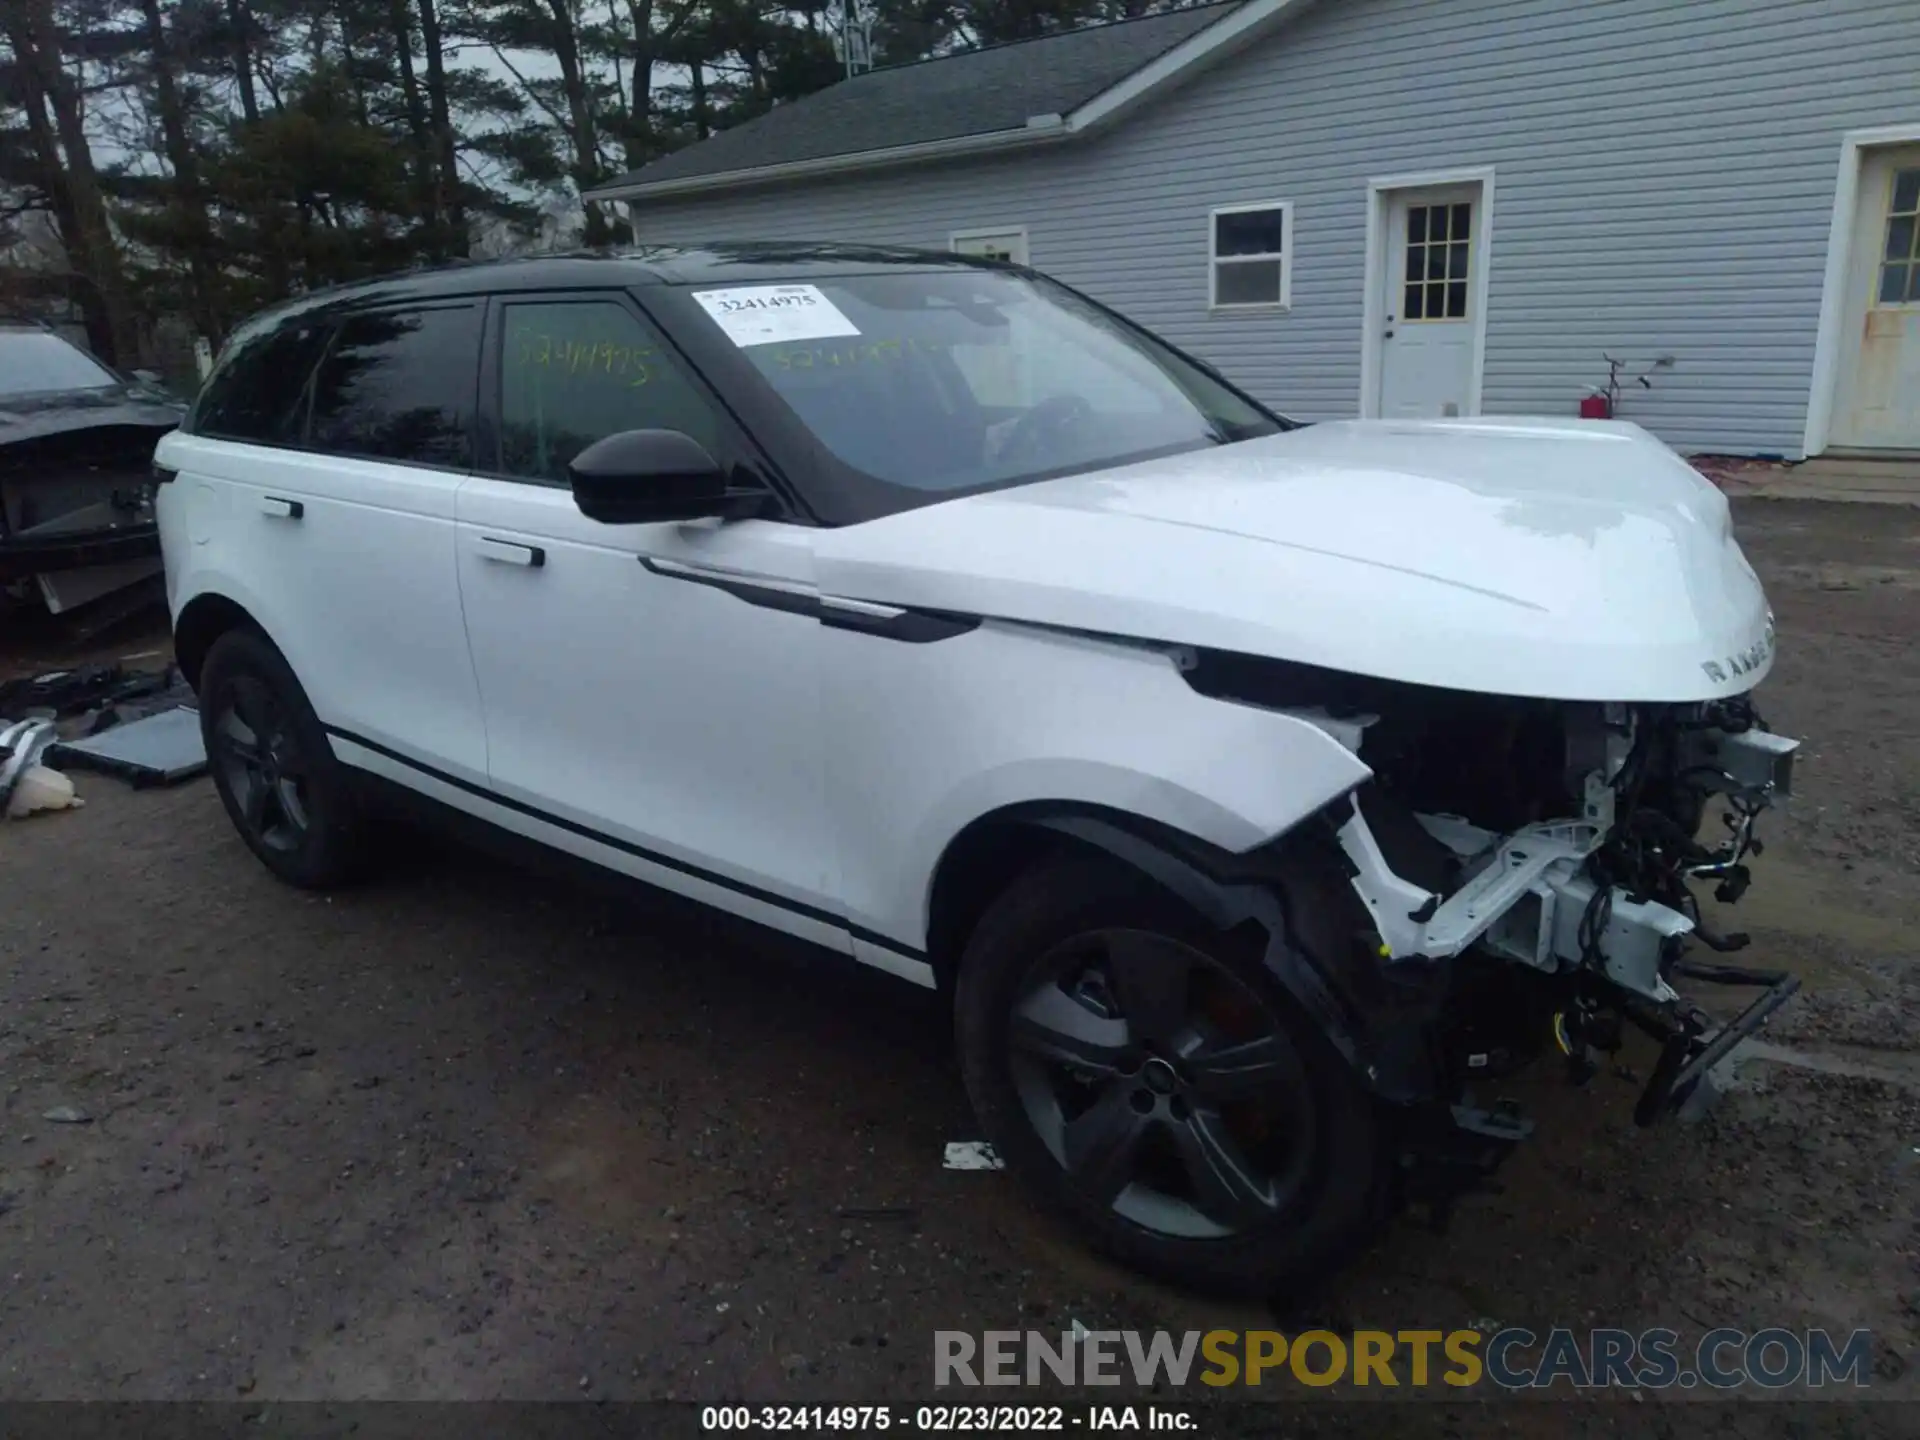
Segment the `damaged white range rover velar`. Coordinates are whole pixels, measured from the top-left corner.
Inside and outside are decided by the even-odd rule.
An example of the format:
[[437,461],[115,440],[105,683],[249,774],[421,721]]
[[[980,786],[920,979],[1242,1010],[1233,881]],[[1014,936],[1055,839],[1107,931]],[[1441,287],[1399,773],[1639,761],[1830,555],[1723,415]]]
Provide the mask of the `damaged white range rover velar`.
[[[1794,744],[1767,731],[1749,698],[1774,659],[1770,612],[1716,489],[1635,426],[1517,421],[1293,425],[1127,320],[1027,270],[952,257],[785,243],[470,265],[307,297],[237,334],[185,426],[160,444],[158,509],[180,660],[195,683],[218,790],[248,845],[291,883],[331,885],[361,869],[391,801],[667,888],[940,991],[951,999],[966,1082],[986,1135],[1018,1174],[1128,1261],[1194,1285],[1267,1291],[1340,1261],[1397,1200],[1444,1205],[1527,1131],[1524,1119],[1475,1098],[1477,1083],[1555,1049],[1578,1078],[1632,1024],[1661,1043],[1638,1118],[1663,1115],[1793,991],[1791,977],[1701,961],[1740,942],[1705,925],[1691,887],[1739,896],[1760,810],[1786,795]],[[1751,987],[1749,1008],[1720,1025],[1686,997],[1704,983]]]

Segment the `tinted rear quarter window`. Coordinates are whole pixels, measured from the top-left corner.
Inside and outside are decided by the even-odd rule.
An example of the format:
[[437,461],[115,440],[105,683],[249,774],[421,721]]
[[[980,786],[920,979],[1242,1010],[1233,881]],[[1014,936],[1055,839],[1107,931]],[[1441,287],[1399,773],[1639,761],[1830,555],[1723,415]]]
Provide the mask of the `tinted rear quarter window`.
[[310,446],[333,453],[463,469],[472,463],[471,431],[477,376],[481,310],[475,305],[459,307],[382,311],[347,316],[340,324],[314,379]]
[[329,332],[323,324],[291,325],[246,340],[222,364],[199,399],[191,426],[193,433],[263,444],[298,444],[303,434],[308,381]]

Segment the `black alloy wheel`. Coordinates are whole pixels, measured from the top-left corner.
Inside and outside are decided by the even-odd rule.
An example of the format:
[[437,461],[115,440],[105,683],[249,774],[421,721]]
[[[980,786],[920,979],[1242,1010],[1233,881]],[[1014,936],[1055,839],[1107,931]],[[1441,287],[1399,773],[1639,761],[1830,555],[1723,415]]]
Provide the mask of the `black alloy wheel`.
[[1015,1176],[1072,1220],[1080,1236],[1139,1269],[1194,1288],[1269,1297],[1310,1282],[1340,1265],[1369,1237],[1386,1213],[1391,1178],[1389,1117],[1268,967],[1265,932],[1220,932],[1147,877],[1103,856],[1067,852],[1021,876],[985,911],[960,957],[955,987],[956,1034],[966,1087],[987,1138]]
[[253,853],[284,881],[305,888],[327,888],[359,877],[367,855],[356,797],[301,686],[283,655],[258,631],[239,627],[220,636],[207,653],[198,680],[202,733],[215,786],[234,825]]
[[310,769],[285,709],[260,677],[242,674],[227,690],[220,711],[212,716],[213,758],[238,806],[240,825],[248,839],[267,849],[284,853],[298,850],[310,826],[307,792]]
[[1014,1001],[1008,1030],[1016,1088],[1036,1134],[1083,1192],[1154,1233],[1184,1238],[1218,1238],[1251,1230],[1281,1214],[1308,1178],[1316,1121],[1308,1075],[1280,1020],[1253,991],[1213,958],[1175,938],[1135,929],[1102,929],[1073,937],[1039,958]]

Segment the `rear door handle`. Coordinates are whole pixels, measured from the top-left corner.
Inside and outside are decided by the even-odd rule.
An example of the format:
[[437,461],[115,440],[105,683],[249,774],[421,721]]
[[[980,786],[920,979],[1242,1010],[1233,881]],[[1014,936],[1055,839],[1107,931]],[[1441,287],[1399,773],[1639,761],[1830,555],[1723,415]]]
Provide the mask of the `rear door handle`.
[[478,537],[473,543],[475,553],[486,560],[538,569],[544,565],[545,551],[540,547],[488,537]]
[[268,495],[260,497],[260,511],[268,516],[299,521],[304,516],[304,504],[300,501]]

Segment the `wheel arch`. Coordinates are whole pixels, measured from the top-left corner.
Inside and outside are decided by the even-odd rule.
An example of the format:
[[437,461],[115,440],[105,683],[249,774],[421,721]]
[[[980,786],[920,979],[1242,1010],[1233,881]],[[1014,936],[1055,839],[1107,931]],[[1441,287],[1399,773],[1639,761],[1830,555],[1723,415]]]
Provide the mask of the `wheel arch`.
[[1174,893],[1209,919],[1229,926],[1239,920],[1221,900],[1221,886],[1249,880],[1261,871],[1261,859],[1239,856],[1205,839],[1149,817],[1092,802],[1076,800],[1029,800],[1002,806],[974,819],[950,839],[932,870],[926,903],[927,953],[942,991],[950,991],[962,951],[984,911],[1018,874],[1065,850],[1100,853]]
[[931,883],[927,953],[943,993],[952,994],[966,942],[985,911],[1016,873],[1070,849],[1099,854],[1169,892],[1221,931],[1254,926],[1262,933],[1267,967],[1373,1093],[1400,1103],[1428,1099],[1435,1086],[1424,1041],[1431,1014],[1425,1005],[1400,1003],[1378,1011],[1377,974],[1360,973],[1346,953],[1352,940],[1334,911],[1311,916],[1300,911],[1326,896],[1351,901],[1340,875],[1324,868],[1338,863],[1332,830],[1352,807],[1344,795],[1270,842],[1240,854],[1148,818],[1103,806],[1073,802],[1027,802],[988,813],[967,826],[943,852]]
[[173,625],[173,640],[175,659],[188,683],[197,690],[206,656],[218,638],[236,628],[250,628],[271,640],[264,627],[246,606],[221,591],[202,591],[183,606]]

